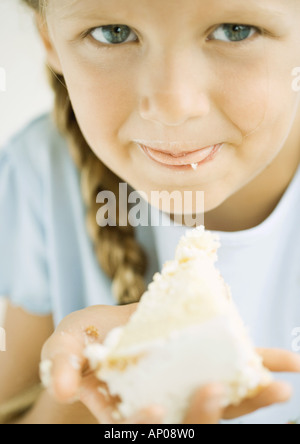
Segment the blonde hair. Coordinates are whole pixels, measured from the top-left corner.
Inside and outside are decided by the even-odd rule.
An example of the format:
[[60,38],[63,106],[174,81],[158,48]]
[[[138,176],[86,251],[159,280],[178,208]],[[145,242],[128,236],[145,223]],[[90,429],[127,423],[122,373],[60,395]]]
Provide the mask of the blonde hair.
[[[118,200],[120,178],[107,168],[97,157],[87,143],[79,127],[72,107],[64,77],[53,72],[51,68],[47,66],[47,75],[55,96],[53,114],[55,124],[66,140],[72,157],[80,173],[82,195],[86,209],[86,220],[88,233],[93,242],[96,256],[101,267],[108,277],[112,279],[112,291],[117,304],[122,305],[138,302],[145,289],[144,277],[147,263],[145,253],[136,240],[134,229],[129,225],[125,227],[114,227],[110,226],[102,227],[97,224],[96,215],[100,207],[96,202],[96,195],[103,190],[108,190],[114,193],[118,204]],[[44,14],[45,0],[21,0],[38,12]],[[117,221],[121,216],[117,207]]]

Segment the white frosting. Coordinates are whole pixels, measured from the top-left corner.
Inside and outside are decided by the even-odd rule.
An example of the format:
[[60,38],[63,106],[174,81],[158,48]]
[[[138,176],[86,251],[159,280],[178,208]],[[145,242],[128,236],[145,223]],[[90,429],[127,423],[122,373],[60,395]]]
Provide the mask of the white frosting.
[[103,345],[91,345],[86,350],[86,354],[99,379],[107,383],[112,395],[119,395],[122,401],[119,407],[121,413],[127,417],[139,410],[152,404],[161,404],[167,411],[164,423],[178,424],[182,421],[192,395],[197,388],[211,382],[222,382],[226,388],[224,406],[237,403],[258,387],[270,383],[270,375],[263,367],[260,357],[256,353],[232,300],[229,287],[224,281],[214,264],[217,259],[218,239],[201,227],[190,232],[180,240],[174,261],[170,261],[164,266],[161,274],[157,273],[135,312],[126,326],[115,329],[108,335]]
[[51,371],[52,373],[53,364],[51,360],[44,360],[40,362],[39,368],[40,376],[42,383],[45,388],[50,388],[52,380]]

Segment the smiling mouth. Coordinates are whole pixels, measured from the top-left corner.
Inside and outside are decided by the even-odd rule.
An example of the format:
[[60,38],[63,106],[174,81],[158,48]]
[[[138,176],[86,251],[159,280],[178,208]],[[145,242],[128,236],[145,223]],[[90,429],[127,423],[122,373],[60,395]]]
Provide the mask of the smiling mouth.
[[173,153],[162,151],[158,149],[139,144],[140,147],[149,158],[158,163],[165,166],[174,167],[186,167],[196,169],[200,165],[207,162],[215,157],[216,153],[220,150],[223,144],[212,145],[210,146],[189,152]]

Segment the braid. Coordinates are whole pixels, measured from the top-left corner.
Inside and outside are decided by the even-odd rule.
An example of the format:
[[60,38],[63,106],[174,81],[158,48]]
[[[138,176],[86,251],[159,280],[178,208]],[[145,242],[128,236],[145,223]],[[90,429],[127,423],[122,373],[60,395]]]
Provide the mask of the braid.
[[[86,210],[86,221],[88,234],[93,242],[96,256],[100,265],[108,277],[112,279],[112,290],[117,304],[122,305],[138,302],[145,289],[144,276],[147,264],[145,253],[135,239],[134,229],[128,225],[127,227],[112,227],[108,226],[102,227],[97,224],[96,216],[100,206],[96,202],[96,197],[100,191],[108,190],[113,192],[116,197],[117,207],[117,216],[120,220],[119,207],[119,187],[120,179],[107,168],[97,157],[87,143],[80,129],[70,100],[65,81],[63,76],[56,74],[47,66],[47,75],[55,96],[53,119],[58,129],[66,139],[72,158],[80,173],[82,195]],[[47,0],[21,0],[40,14],[45,14]]]
[[108,226],[102,227],[97,224],[96,217],[99,206],[96,202],[96,198],[99,192],[105,190],[112,191],[116,197],[117,207],[117,220],[120,219],[118,204],[119,200],[119,187],[120,179],[105,166],[97,157],[88,145],[83,136],[76,119],[67,90],[63,76],[56,75],[48,68],[48,76],[55,95],[55,100],[53,114],[55,122],[59,130],[66,138],[72,158],[81,174],[81,184],[82,194],[86,210],[86,222],[89,235],[93,241],[96,255],[101,267],[108,277],[112,279],[112,290],[117,304],[122,305],[138,302],[145,289],[144,276],[146,269],[146,255],[135,239],[134,229],[129,224],[125,227],[114,227]]

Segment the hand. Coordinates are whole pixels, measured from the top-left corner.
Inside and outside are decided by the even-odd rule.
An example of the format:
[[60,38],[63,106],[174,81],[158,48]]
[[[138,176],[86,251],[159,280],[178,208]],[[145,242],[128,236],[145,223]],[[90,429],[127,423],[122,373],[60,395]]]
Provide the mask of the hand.
[[42,361],[51,361],[52,365],[49,392],[59,403],[69,403],[80,400],[96,418],[100,424],[158,424],[162,421],[163,413],[160,406],[150,406],[130,418],[123,420],[117,417],[116,404],[119,398],[110,396],[106,384],[97,380],[93,373],[89,371],[83,352],[87,344],[94,341],[102,343],[109,331],[118,326],[124,325],[135,310],[138,304],[133,304],[119,307],[111,306],[97,306],[73,313],[65,318],[45,344],[42,351]]
[[[292,397],[292,389],[290,385],[284,382],[274,382],[260,392],[260,394],[252,398],[247,399],[237,406],[230,406],[224,410],[221,406],[223,393],[222,385],[214,384],[210,385],[196,392],[192,401],[191,406],[184,420],[184,424],[217,424],[223,419],[228,420],[237,418],[254,412],[257,410],[270,406],[274,404],[287,402]],[[300,372],[300,356],[284,350],[278,349],[257,349],[257,352],[262,356],[264,365],[267,368],[272,372],[296,373]]]
[[[83,352],[88,342],[96,341],[102,343],[109,331],[118,326],[125,325],[137,307],[138,303],[124,306],[97,306],[73,313],[64,319],[55,332],[43,347],[42,360],[48,360],[52,362],[50,393],[60,402],[67,403],[80,399],[101,424],[137,424],[141,423],[158,424],[162,422],[164,413],[160,407],[155,405],[142,410],[132,417],[125,420],[117,417],[116,406],[119,398],[111,396],[105,383],[100,383],[89,370]],[[231,419],[248,414],[264,407],[277,403],[288,401],[291,396],[291,387],[283,382],[273,382],[256,397],[245,401],[240,406],[221,409],[221,405],[223,390],[218,384],[210,385],[197,391],[192,399],[190,408],[182,424],[218,424],[221,419]],[[283,350],[259,349],[258,351],[263,358],[265,366],[273,372],[300,372],[300,356]]]

